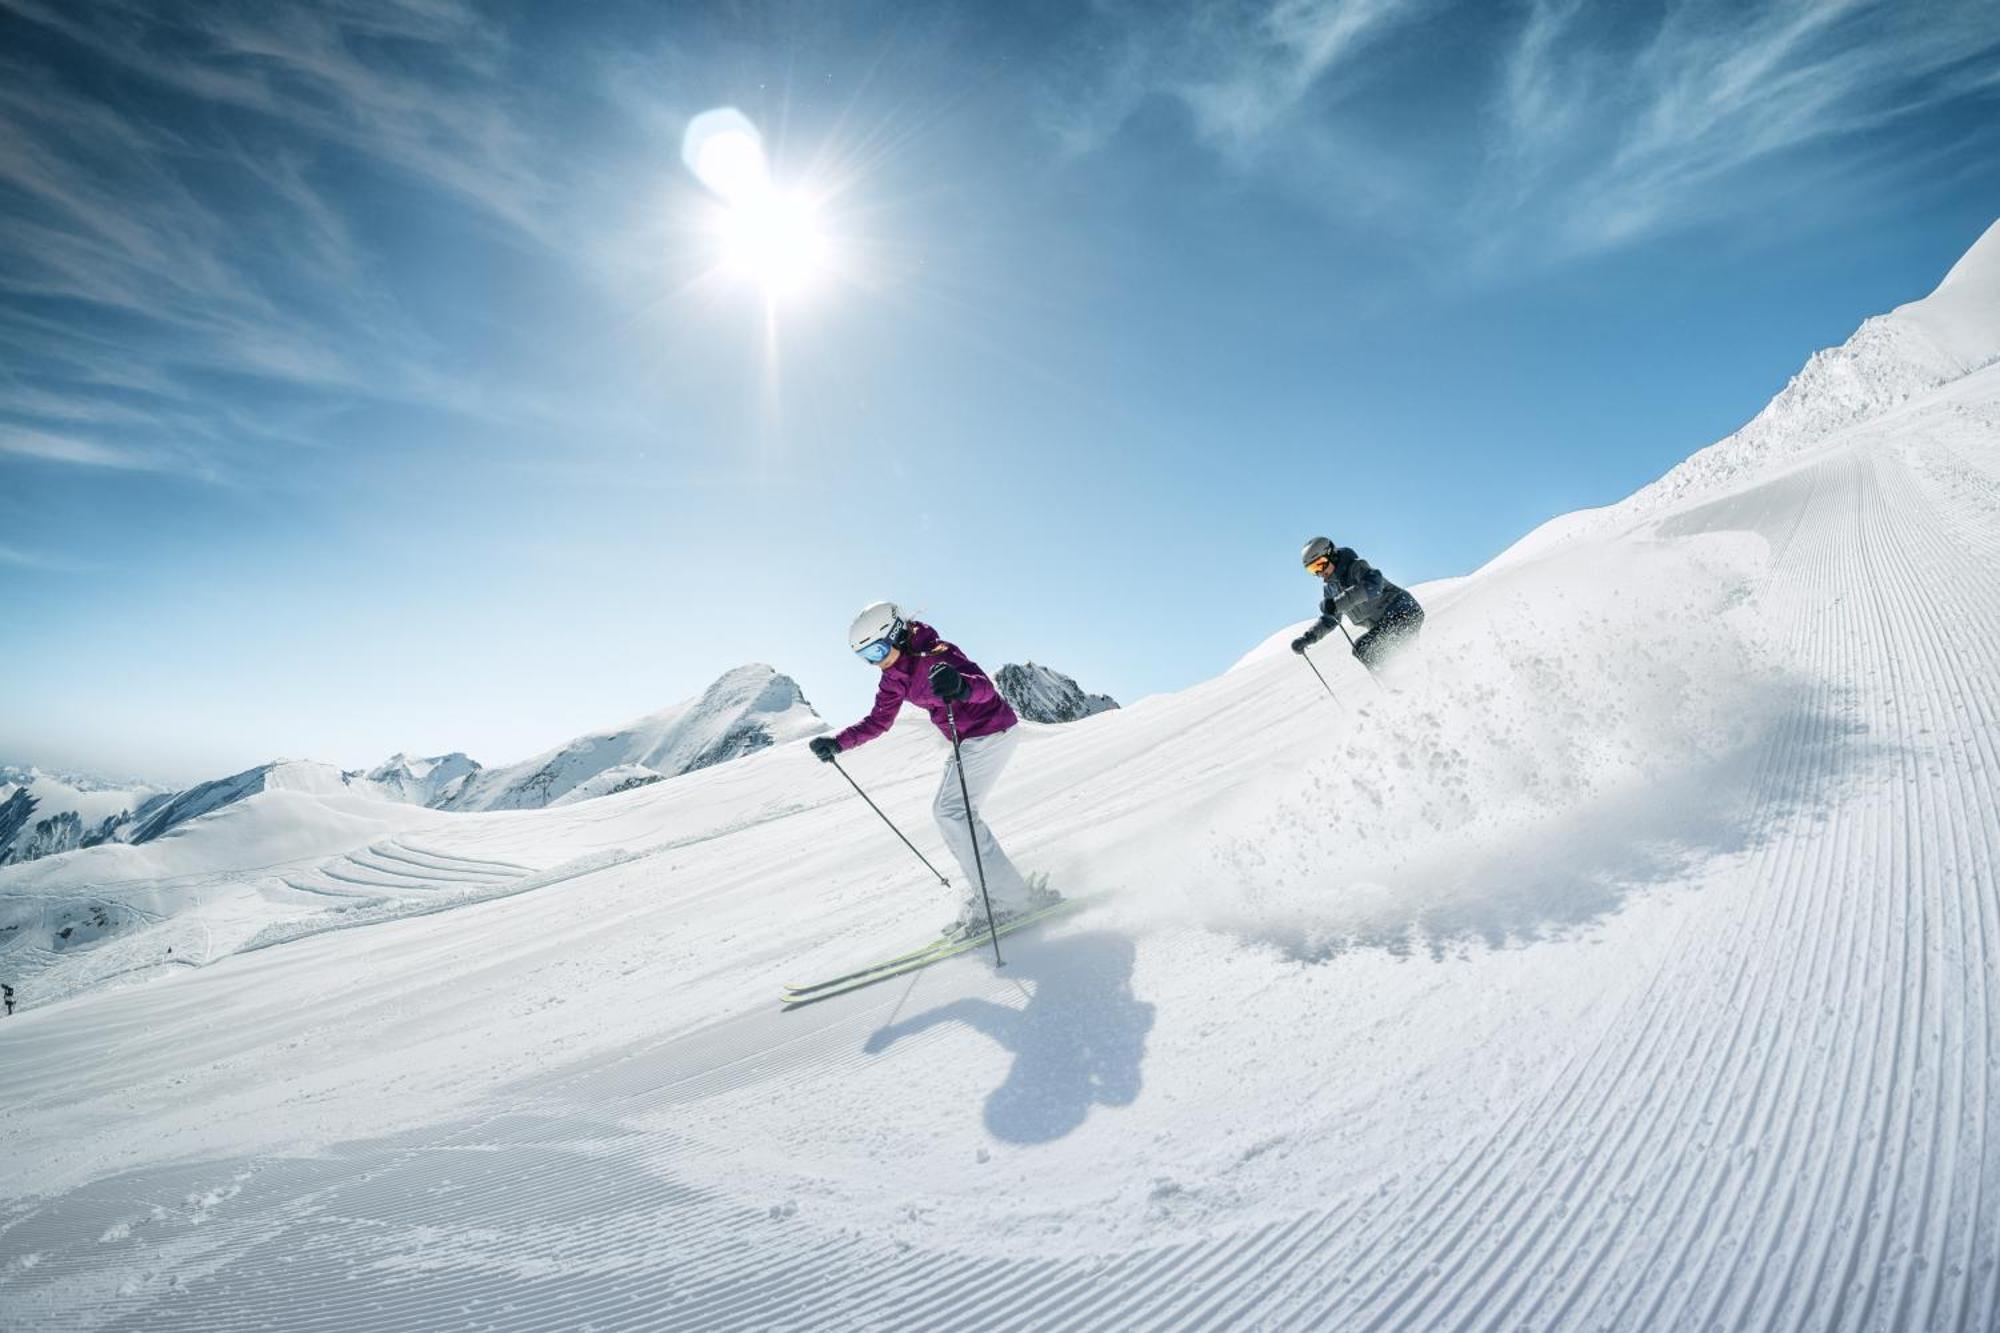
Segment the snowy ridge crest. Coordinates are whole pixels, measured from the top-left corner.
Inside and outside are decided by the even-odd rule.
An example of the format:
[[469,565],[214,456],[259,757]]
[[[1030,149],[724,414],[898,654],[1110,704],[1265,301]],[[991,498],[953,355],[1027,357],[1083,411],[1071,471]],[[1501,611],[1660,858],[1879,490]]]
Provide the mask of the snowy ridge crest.
[[223,778],[207,782],[170,797],[138,823],[128,841],[141,844],[159,838],[189,821],[264,791],[294,791],[312,795],[338,794],[350,789],[350,778],[332,765],[311,761],[281,759]]
[[1926,298],[1866,320],[1843,345],[1819,351],[1751,421],[1733,434],[1691,456],[1617,508],[1653,512],[1750,477],[1776,461],[1801,452],[1838,431],[1884,413],[1917,396],[2000,361],[2000,222],[1995,222]]

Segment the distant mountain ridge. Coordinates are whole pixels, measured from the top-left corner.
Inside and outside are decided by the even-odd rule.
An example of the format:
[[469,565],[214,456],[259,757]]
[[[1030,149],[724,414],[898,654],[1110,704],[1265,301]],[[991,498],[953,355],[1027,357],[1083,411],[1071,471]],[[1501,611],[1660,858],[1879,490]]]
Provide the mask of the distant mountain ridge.
[[108,842],[141,844],[163,837],[186,823],[268,790],[319,795],[354,795],[434,809],[457,811],[537,808],[580,801],[632,789],[826,730],[794,681],[766,665],[755,664],[728,671],[697,697],[607,732],[590,734],[516,764],[490,770],[461,752],[421,758],[398,753],[371,769],[346,771],[318,761],[279,759],[179,791],[24,768],[0,767],[0,865],[20,863]]
[[113,779],[83,772],[45,769],[31,765],[22,766],[0,764],[0,791],[12,786],[27,785],[37,781],[54,781],[79,792],[98,794],[164,790],[137,778]]
[[584,788],[600,795],[641,785],[652,779],[677,776],[826,730],[824,723],[806,701],[797,683],[768,665],[752,664],[727,672],[697,698],[645,716],[614,729],[584,736],[516,764],[480,771],[436,807],[448,810],[503,810],[547,807]]
[[[593,733],[511,765],[488,768],[461,752],[421,758],[399,753],[368,770],[346,770],[311,760],[279,759],[178,791],[26,769],[0,768],[0,865],[19,863],[108,842],[143,844],[165,836],[188,822],[267,790],[317,795],[354,795],[451,812],[530,809],[594,799],[687,773],[827,730],[794,680],[761,663],[728,671],[697,697],[606,731]],[[1108,695],[1087,693],[1070,676],[1031,662],[1001,667],[995,682],[1022,718],[1047,724],[1075,721],[1119,706]]]
[[172,796],[171,792],[136,780],[122,783],[84,774],[48,771],[33,767],[0,766],[0,865],[13,864],[112,841],[129,841],[135,825]]

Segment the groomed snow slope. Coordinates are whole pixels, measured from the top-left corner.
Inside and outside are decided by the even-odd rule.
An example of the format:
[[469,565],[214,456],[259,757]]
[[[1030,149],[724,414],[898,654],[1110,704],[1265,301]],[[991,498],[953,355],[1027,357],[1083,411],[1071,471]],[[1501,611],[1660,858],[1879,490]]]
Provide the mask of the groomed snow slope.
[[[576,807],[441,820],[421,833],[434,858],[527,866],[603,861],[533,892],[270,948],[1,1021],[0,1325],[49,1329],[1119,1327],[1990,1329],[2000,1323],[2000,981],[2000,580],[2000,366],[1936,389],[1735,482],[1558,539],[1425,595],[1432,620],[1394,695],[1329,654],[1338,704],[1281,648],[1188,691],[1028,736],[989,814],[1023,864],[1102,901],[1057,929],[1014,942],[1004,972],[973,958],[790,1015],[775,1011],[776,988],[910,943],[948,914],[939,892],[844,785],[795,745]],[[914,717],[848,765],[924,848],[941,743]]]

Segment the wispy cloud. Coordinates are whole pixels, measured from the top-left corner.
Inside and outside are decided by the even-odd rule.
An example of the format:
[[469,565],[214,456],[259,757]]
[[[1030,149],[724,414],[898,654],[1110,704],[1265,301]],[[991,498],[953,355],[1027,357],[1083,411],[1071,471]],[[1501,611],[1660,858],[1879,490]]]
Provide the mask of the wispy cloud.
[[1756,209],[1777,190],[1810,176],[1818,186],[1839,185],[1839,178],[1879,179],[1891,165],[1863,150],[1846,154],[1841,168],[1803,160],[1815,149],[1866,136],[1991,89],[2000,75],[2000,27],[1990,3],[1883,3],[1879,0],[1788,0],[1767,4],[1676,2],[1649,33],[1628,34],[1605,22],[1604,11],[1567,0],[1536,0],[1506,59],[1491,192],[1518,201],[1556,191],[1563,200],[1561,235],[1578,248],[1604,247],[1714,216]]
[[1179,90],[1196,112],[1204,131],[1224,142],[1244,145],[1284,122],[1310,91],[1365,52],[1367,45],[1431,8],[1420,0],[1278,0],[1266,10],[1238,16],[1232,24],[1208,25],[1202,40],[1232,54],[1219,67],[1196,75]]
[[140,471],[162,470],[162,461],[136,452],[65,436],[0,429],[0,453],[45,461],[92,467]]
[[1249,4],[1198,0],[1184,4],[1122,3],[1099,5],[1097,16],[1107,35],[1083,42],[1096,66],[1090,78],[1070,82],[1055,128],[1074,152],[1099,148],[1149,97],[1164,96],[1186,105],[1203,137],[1223,152],[1252,152],[1272,133],[1295,128],[1302,105],[1358,69],[1357,60],[1372,44],[1438,6],[1431,0],[1265,0]]
[[[98,0],[89,7],[30,0],[0,0],[0,8],[61,34],[97,58],[206,103],[263,114],[325,141],[340,143],[464,195],[529,231],[537,230],[538,175],[529,166],[528,141],[505,106],[506,33],[470,5],[452,0],[331,0],[316,4],[163,4],[145,0]],[[421,54],[414,62],[397,54],[398,46]]]
[[[1488,256],[1590,252],[1725,216],[1753,216],[1786,193],[1810,187],[1832,203],[1994,148],[2000,87],[2000,23],[1989,0],[1667,0],[1663,8],[1534,0],[1503,8],[1471,0],[1203,0],[1174,7],[1099,5],[1102,31],[1058,78],[1056,133],[1073,152],[1095,152],[1150,98],[1184,105],[1201,140],[1244,169],[1272,171],[1337,214],[1379,209],[1388,177],[1408,226]],[[1989,130],[1953,136],[1921,154],[1875,141],[1954,104],[1983,107]],[[1410,144],[1400,138],[1416,119],[1456,128]],[[1387,68],[1397,70],[1391,94],[1356,105]]]
[[[0,51],[0,219],[0,421],[16,428],[0,452],[88,466],[145,467],[222,478],[239,456],[287,439],[286,412],[247,406],[278,392],[305,406],[339,395],[457,407],[480,397],[437,366],[437,348],[388,286],[354,225],[376,198],[354,185],[357,164],[459,203],[534,246],[548,241],[529,144],[507,107],[504,38],[473,10],[452,0],[362,0],[312,5],[0,2]],[[217,378],[262,387],[249,395],[216,392]]]

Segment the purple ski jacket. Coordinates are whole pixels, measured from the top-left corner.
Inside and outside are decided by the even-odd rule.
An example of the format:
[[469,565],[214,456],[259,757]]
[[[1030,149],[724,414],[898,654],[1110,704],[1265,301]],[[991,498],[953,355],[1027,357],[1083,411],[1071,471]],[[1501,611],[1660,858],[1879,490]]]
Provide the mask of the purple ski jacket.
[[1017,725],[1017,716],[989,678],[958,647],[941,640],[933,627],[911,620],[908,641],[897,661],[882,670],[875,703],[865,719],[837,733],[835,740],[843,751],[878,737],[890,727],[903,703],[909,702],[927,710],[934,724],[949,739],[946,703],[933,692],[928,677],[931,667],[944,662],[958,669],[970,690],[969,696],[952,704],[961,740],[997,734]]

